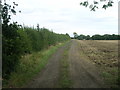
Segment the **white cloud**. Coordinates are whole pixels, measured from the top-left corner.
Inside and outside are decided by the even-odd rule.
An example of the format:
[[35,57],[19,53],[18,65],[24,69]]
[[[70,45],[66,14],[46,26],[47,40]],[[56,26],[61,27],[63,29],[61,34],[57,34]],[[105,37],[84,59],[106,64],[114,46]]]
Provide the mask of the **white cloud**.
[[[32,26],[32,25],[36,26],[38,22],[40,25],[40,27],[45,27],[51,29],[53,29],[54,32],[59,33],[68,33],[72,36],[73,31],[74,32],[76,32],[79,34],[91,34],[89,35],[98,34],[103,34],[107,33],[111,34],[113,33],[117,34],[118,32],[118,5],[116,1],[115,2],[113,7],[106,9],[108,10],[100,9],[99,9],[95,12],[91,12],[89,9],[79,5],[79,4],[81,0],[18,0],[15,2],[19,4],[19,5],[17,10],[21,10],[22,12],[21,14],[17,14],[17,16],[14,16],[12,20],[17,21],[21,24],[29,25]],[[11,2],[14,1],[16,0],[7,0]],[[89,0],[91,1],[93,0]]]

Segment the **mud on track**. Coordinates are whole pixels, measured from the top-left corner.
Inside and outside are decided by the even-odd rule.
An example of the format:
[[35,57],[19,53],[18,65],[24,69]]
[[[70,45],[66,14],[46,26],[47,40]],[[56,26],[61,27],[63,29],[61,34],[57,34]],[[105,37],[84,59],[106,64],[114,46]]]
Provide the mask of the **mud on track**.
[[100,76],[99,75],[99,69],[94,66],[95,65],[90,62],[91,61],[81,59],[80,57],[80,53],[78,52],[80,52],[78,43],[80,43],[76,40],[71,40],[70,42],[63,46],[58,49],[52,56],[49,60],[48,63],[44,69],[30,82],[24,87],[27,88],[57,88],[59,82],[59,78],[60,72],[61,74],[59,67],[60,69],[60,64],[59,62],[63,57],[64,50],[69,47],[68,56],[69,69],[70,79],[72,82],[72,86],[70,87],[75,88],[99,88],[104,87],[103,84],[103,82]]

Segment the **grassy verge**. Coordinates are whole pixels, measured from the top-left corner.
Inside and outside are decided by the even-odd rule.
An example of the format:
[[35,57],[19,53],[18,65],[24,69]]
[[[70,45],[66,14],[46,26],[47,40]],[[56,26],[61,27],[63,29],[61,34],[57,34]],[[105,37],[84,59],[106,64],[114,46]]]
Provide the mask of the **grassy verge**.
[[63,57],[60,61],[60,75],[59,80],[60,78],[59,83],[59,87],[62,88],[70,88],[72,83],[70,79],[70,78],[69,74],[70,76],[69,72],[69,68],[68,57],[68,53],[69,47],[67,47],[64,52],[63,55]]
[[[108,68],[107,71],[103,71],[101,74],[102,78],[103,77],[106,84],[106,86],[110,87],[109,86],[112,88],[118,88],[118,77],[119,79],[118,74],[118,68],[114,67],[115,68]],[[108,71],[109,69],[109,73]]]
[[8,81],[4,81],[3,79],[3,88],[7,88],[5,87],[9,88],[12,87],[10,88],[17,87],[22,87],[36,75],[44,68],[47,63],[49,58],[50,58],[53,53],[55,53],[56,50],[60,47],[64,45],[66,43],[59,43],[58,45],[49,47],[49,49],[38,52],[23,56],[20,61],[20,63],[16,70],[16,72],[13,72],[11,75],[9,80]]

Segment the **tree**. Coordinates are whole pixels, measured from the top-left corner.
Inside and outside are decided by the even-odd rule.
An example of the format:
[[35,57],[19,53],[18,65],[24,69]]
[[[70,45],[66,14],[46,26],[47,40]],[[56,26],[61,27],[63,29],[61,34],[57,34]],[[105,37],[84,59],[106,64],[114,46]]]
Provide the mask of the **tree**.
[[37,29],[39,32],[40,27],[39,29],[39,24],[37,24]]
[[75,31],[74,33],[73,31],[74,39],[77,39],[78,35]]
[[67,33],[66,32],[66,36],[70,37],[71,36]]
[[86,40],[90,40],[91,39],[90,35],[87,35],[86,38]]
[[105,2],[104,5],[103,3],[101,8],[105,9],[105,11],[108,7],[112,7],[114,2],[112,1],[114,0],[98,0],[100,1],[96,0],[93,0],[93,3],[90,4],[88,0],[87,2],[86,0],[80,3],[80,5],[87,7],[89,7],[91,11],[94,11],[99,8],[98,6],[100,2]]
[[85,40],[86,38],[86,36],[82,34],[80,35],[79,35],[77,39],[81,40]]
[[91,38],[94,40],[102,40],[102,39],[101,35],[97,34],[95,36],[94,34]]
[[20,36],[18,32],[18,29],[19,25],[17,25],[17,22],[10,23],[11,18],[11,14],[12,14],[16,15],[15,6],[18,6],[18,3],[17,5],[14,1],[13,3],[14,5],[12,6],[6,3],[3,4],[5,5],[2,5],[1,13],[2,17],[1,16],[2,20],[2,68],[3,74],[2,72],[3,78],[6,78],[6,80],[9,76],[11,72],[15,70],[15,68],[19,62],[19,59],[22,53],[20,38]]
[[89,36],[91,35],[84,36],[86,35],[80,34],[82,35],[78,35],[75,39],[82,40],[120,40],[120,35],[114,35],[116,34],[109,35],[111,34],[106,34],[102,35],[96,34],[91,37]]

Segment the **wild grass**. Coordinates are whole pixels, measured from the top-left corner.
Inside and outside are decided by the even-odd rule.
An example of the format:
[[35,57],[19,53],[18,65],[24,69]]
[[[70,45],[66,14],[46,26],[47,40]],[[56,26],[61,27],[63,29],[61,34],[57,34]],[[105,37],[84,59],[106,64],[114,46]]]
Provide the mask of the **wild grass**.
[[65,44],[63,43],[59,43],[58,45],[49,47],[50,48],[39,52],[35,52],[31,54],[26,55],[21,58],[19,66],[18,65],[16,71],[12,73],[9,80],[7,81],[3,81],[7,84],[4,84],[3,89],[4,87],[7,88],[5,87],[11,88],[18,87],[22,87],[34,77],[44,68],[47,63],[49,58],[50,58],[53,53],[55,53],[56,50],[63,45]]
[[68,53],[69,47],[67,47],[64,52],[63,55],[63,57],[60,61],[60,70],[61,74],[60,72],[59,83],[59,87],[62,88],[70,88],[72,84],[72,81],[70,79],[69,68],[68,57]]
[[[101,76],[104,78],[107,87],[108,86],[109,87],[110,86],[111,88],[118,88],[118,68],[114,67],[113,68],[107,68],[106,70],[108,71],[103,71],[103,72],[101,72]],[[109,72],[108,72],[109,71]]]

